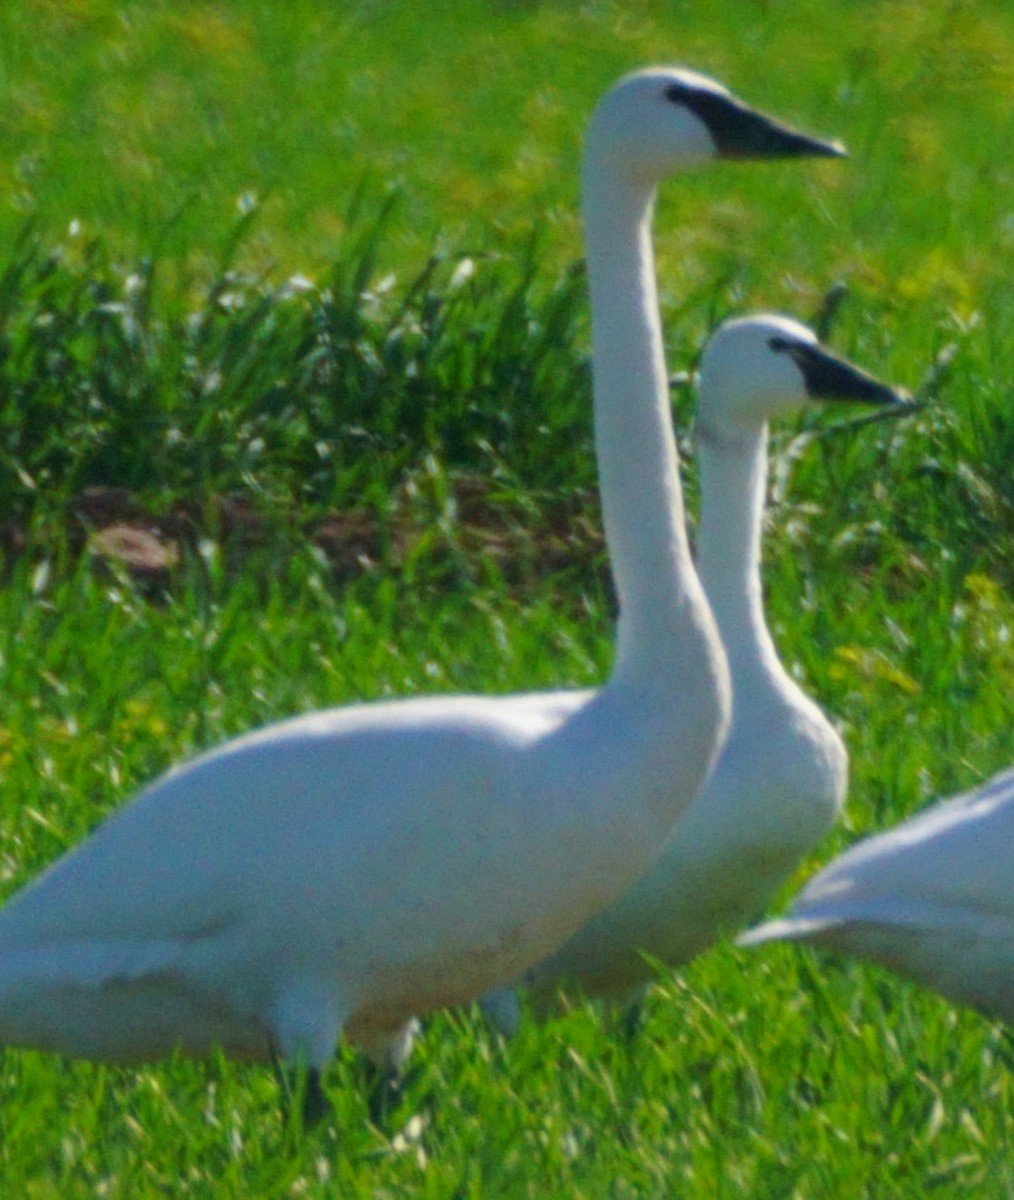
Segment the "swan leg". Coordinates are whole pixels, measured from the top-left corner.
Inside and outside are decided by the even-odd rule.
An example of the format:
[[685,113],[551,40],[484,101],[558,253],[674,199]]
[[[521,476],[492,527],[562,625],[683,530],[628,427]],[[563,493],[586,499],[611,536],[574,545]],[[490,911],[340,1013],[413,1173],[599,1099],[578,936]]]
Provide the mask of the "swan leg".
[[396,1109],[401,1100],[403,1092],[403,1075],[398,1071],[368,1059],[364,1063],[365,1081],[365,1095],[369,1120],[375,1127],[382,1128],[386,1126],[391,1113]]
[[623,1006],[619,1014],[617,1025],[624,1042],[629,1045],[635,1041],[643,1028],[645,1021],[644,1006],[646,993],[642,990],[638,990]]
[[290,1126],[294,1112],[299,1111],[299,1126],[301,1130],[309,1130],[321,1124],[333,1111],[323,1087],[321,1069],[310,1065],[285,1063],[272,1046],[271,1061],[280,1092],[280,1105],[283,1125]]
[[379,1127],[383,1127],[402,1099],[406,1083],[410,1080],[411,1072],[406,1073],[404,1065],[410,1054],[416,1037],[422,1029],[419,1021],[414,1018],[393,1033],[375,1036],[362,1046],[366,1059],[364,1066],[366,1096],[370,1122]]
[[323,1089],[321,1072],[318,1068],[310,1067],[307,1071],[303,1090],[301,1114],[304,1129],[314,1128],[332,1114],[332,1107]]
[[313,1128],[332,1112],[322,1085],[322,1070],[333,1058],[343,1025],[333,991],[318,980],[292,981],[287,991],[277,1002],[272,1023],[276,1040],[272,1045],[272,1058],[283,1095],[283,1112],[288,1116],[298,1105],[303,1129]]
[[498,1035],[506,1040],[511,1040],[517,1035],[522,1019],[521,1005],[516,989],[508,985],[487,993],[478,1000],[478,1005],[486,1022]]

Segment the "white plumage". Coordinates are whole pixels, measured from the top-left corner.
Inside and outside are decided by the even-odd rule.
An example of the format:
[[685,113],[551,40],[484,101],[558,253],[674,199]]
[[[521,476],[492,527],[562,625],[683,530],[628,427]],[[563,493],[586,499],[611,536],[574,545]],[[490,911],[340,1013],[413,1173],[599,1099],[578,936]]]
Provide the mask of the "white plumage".
[[307,1063],[315,1108],[320,1099],[318,1074],[343,1034],[380,1059],[403,1047],[408,1016],[468,999],[512,977],[552,949],[641,875],[706,776],[726,731],[729,699],[727,665],[687,547],[656,300],[649,222],[656,183],[675,168],[718,156],[763,157],[841,152],[770,122],[700,75],[656,68],[627,78],[608,93],[591,122],[584,163],[583,197],[592,311],[596,439],[606,535],[621,607],[615,670],[600,691],[417,699],[325,711],[278,724],[226,744],[164,776],[9,902],[0,915],[0,1042],[113,1061],[149,1058],[177,1050],[201,1056],[218,1044],[235,1057]]
[[[896,402],[898,394],[821,348],[810,330],[787,318],[763,315],[726,322],[711,339],[701,360],[696,431],[701,479],[698,568],[728,656],[733,686],[733,718],[728,740],[703,790],[673,830],[656,865],[622,899],[591,920],[562,947],[524,974],[533,1012],[540,1018],[551,1012],[561,987],[574,984],[585,994],[627,1007],[655,977],[645,953],[670,966],[680,965],[760,912],[776,889],[831,825],[844,799],[847,771],[846,749],[830,723],[782,667],[764,619],[759,553],[767,476],[767,420],[820,400],[841,398],[876,403]],[[518,1018],[511,991],[502,989],[481,1003],[496,1026],[508,1033]]]
[[785,917],[768,922],[742,936],[740,944],[753,945],[780,939],[800,941],[877,963],[995,1019],[1014,1021],[1014,770],[1006,770],[976,790],[932,806],[893,829],[860,841],[812,877]]

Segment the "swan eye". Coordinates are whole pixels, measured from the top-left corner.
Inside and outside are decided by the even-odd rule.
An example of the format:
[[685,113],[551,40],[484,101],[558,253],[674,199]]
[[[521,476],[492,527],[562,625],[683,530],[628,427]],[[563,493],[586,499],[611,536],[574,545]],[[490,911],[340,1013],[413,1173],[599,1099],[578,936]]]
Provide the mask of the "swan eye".
[[666,99],[675,104],[680,104],[684,103],[690,93],[690,89],[684,84],[677,82],[672,82],[666,88],[664,94]]

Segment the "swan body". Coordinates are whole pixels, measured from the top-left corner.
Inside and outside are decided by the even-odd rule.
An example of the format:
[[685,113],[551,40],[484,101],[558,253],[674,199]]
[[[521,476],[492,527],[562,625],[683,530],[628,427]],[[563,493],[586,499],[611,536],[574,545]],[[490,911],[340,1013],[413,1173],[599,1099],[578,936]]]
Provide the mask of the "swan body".
[[741,937],[740,944],[755,945],[779,939],[799,941],[877,963],[995,1019],[1014,1022],[1014,770],[1007,769],[974,791],[935,804],[892,830],[861,840],[822,869],[796,898],[786,916],[761,925]]
[[[645,954],[670,966],[684,964],[722,935],[751,919],[832,824],[844,799],[847,773],[846,749],[830,722],[783,668],[765,623],[760,572],[760,540],[767,475],[767,421],[815,401],[838,398],[877,403],[897,402],[898,394],[821,348],[810,330],[784,317],[762,315],[725,322],[710,340],[701,360],[697,425],[701,481],[698,568],[728,656],[733,686],[733,724],[717,765],[701,792],[671,832],[655,865],[623,898],[590,920],[563,946],[523,975],[535,1017],[548,1016],[567,984],[620,1007],[629,1007],[656,976]],[[481,1001],[488,1018],[503,1032],[512,1032],[519,1015],[510,990],[504,988]]]
[[304,1062],[315,1087],[342,1034],[380,1059],[403,1052],[410,1015],[466,1000],[504,982],[547,953],[642,874],[707,775],[726,732],[730,704],[727,664],[687,546],[655,290],[650,224],[655,187],[670,171],[708,158],[839,155],[839,147],[799,135],[747,108],[718,85],[687,71],[654,69],[625,78],[608,93],[593,116],[584,155],[583,201],[592,312],[596,444],[606,534],[620,606],[614,671],[602,689],[507,696],[446,696],[351,706],[291,719],[230,742],[167,773],[17,895],[0,912],[0,1042],[103,1060],[146,1060],[175,1050],[202,1056],[216,1045],[242,1059]]

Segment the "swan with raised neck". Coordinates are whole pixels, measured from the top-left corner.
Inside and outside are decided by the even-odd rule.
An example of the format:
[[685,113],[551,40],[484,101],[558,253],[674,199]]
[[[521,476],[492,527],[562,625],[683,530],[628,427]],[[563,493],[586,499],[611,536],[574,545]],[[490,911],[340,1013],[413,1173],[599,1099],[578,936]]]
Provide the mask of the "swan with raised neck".
[[602,101],[590,127],[583,178],[593,316],[596,432],[608,543],[622,605],[615,671],[600,690],[425,698],[352,706],[297,717],[226,743],[161,777],[0,911],[0,1042],[100,1060],[148,1059],[173,1052],[204,1055],[216,1045],[237,1058],[302,1062],[309,1068],[307,1116],[322,1111],[320,1076],[342,1034],[380,1057],[404,1045],[403,1028],[410,1015],[469,999],[509,979],[551,950],[643,873],[708,773],[728,727],[729,691],[726,662],[687,549],[675,449],[669,421],[649,231],[653,187],[671,171],[707,158],[839,153],[835,146],[798,135],[752,111],[717,85],[685,72],[656,69],[623,79]]

